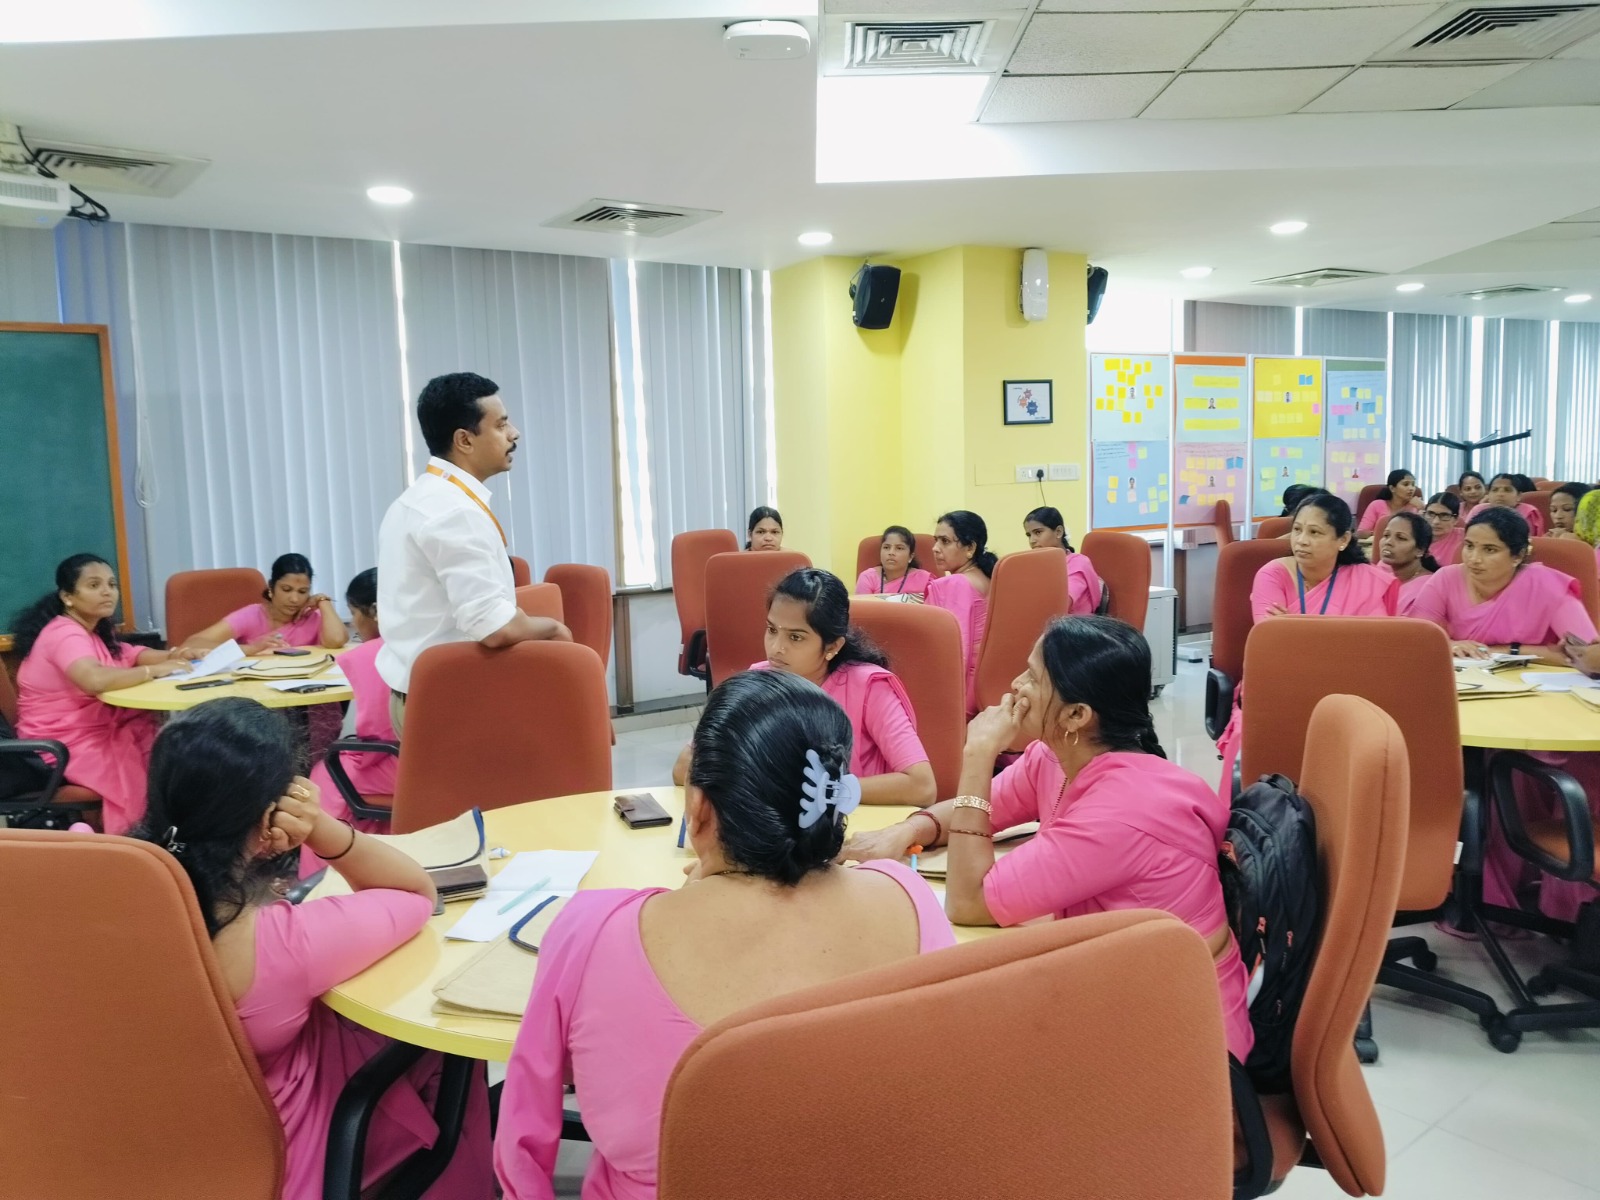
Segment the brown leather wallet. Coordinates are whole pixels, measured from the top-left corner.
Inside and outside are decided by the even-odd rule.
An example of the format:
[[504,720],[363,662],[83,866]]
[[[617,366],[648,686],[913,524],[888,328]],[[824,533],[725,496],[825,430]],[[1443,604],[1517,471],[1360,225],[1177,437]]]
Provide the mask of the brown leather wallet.
[[614,799],[614,811],[632,828],[648,828],[672,824],[671,815],[648,793],[618,794]]

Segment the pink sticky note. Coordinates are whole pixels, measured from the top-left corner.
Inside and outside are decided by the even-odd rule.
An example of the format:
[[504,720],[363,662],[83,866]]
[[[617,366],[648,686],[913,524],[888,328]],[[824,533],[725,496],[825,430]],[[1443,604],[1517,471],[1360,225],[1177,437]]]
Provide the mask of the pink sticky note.
[[1312,411],[1314,415],[1320,415],[1321,409],[1321,405],[1314,403],[1312,406]]

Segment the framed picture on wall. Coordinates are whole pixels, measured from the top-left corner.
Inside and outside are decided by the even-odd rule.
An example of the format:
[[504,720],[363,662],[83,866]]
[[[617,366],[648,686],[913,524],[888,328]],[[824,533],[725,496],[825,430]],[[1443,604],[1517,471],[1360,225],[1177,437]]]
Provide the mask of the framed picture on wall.
[[1051,424],[1053,420],[1052,380],[1008,380],[1003,383],[1003,406],[1004,424],[1009,425]]

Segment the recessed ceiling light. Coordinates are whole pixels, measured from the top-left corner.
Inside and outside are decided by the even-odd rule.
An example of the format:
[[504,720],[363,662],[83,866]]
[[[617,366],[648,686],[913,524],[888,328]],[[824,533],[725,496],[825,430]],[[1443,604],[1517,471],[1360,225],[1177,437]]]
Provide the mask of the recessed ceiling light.
[[1425,284],[1418,282],[1408,282],[1396,286],[1396,292],[1407,293],[1416,292],[1424,289]]
[[1194,266],[1182,269],[1180,273],[1184,278],[1194,280],[1204,279],[1213,273],[1213,268],[1209,266]]
[[1577,304],[1589,302],[1592,298],[1592,295],[1587,293],[1577,293],[1564,297],[1564,301],[1569,304]]
[[388,205],[397,205],[409,203],[413,198],[412,191],[404,187],[393,185],[378,185],[368,188],[366,193],[369,199],[376,203]]
[[818,247],[830,244],[834,236],[828,231],[808,231],[799,235],[798,240],[801,245],[812,247]]
[[1308,227],[1306,221],[1296,220],[1284,220],[1270,226],[1270,231],[1274,234],[1282,236],[1300,233]]

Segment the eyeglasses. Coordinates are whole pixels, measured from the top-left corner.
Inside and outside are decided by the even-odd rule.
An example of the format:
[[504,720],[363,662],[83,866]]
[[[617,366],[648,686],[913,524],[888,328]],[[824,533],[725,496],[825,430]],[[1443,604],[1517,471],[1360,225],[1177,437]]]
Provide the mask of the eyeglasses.
[[1455,520],[1455,515],[1447,511],[1441,511],[1427,510],[1424,515],[1430,520]]

